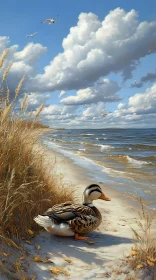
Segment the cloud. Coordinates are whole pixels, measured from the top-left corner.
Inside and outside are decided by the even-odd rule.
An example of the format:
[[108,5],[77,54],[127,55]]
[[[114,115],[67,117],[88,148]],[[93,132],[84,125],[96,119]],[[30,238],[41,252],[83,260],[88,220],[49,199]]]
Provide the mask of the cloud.
[[9,37],[4,36],[0,36],[0,55],[2,53],[4,49],[6,49],[9,42]]
[[[28,95],[27,100],[27,101],[29,104],[29,105],[28,109],[30,110],[34,110],[42,104],[46,102],[50,97],[50,94],[46,94],[36,93],[30,92],[32,93],[26,94]],[[23,98],[21,98],[20,97],[19,102],[21,102]]]
[[105,103],[99,102],[98,104],[86,106],[88,107],[80,110],[80,107],[70,106],[71,105],[66,106],[56,105],[52,105],[46,106],[43,110],[41,114],[44,118],[45,122],[52,126],[60,127],[62,124],[64,128],[65,127],[75,127],[75,125],[78,127],[84,127],[88,125],[88,123],[93,121],[93,124],[99,120],[100,120],[102,114],[106,111],[105,107]]
[[[14,60],[14,64],[10,72],[9,77],[10,87],[15,88],[15,84],[17,84],[22,75],[26,74],[26,78],[24,84],[26,90],[30,92],[52,92],[58,90],[62,91],[87,89],[93,86],[100,78],[105,77],[111,73],[121,73],[124,79],[130,78],[132,71],[136,68],[139,63],[140,58],[156,52],[156,22],[139,22],[137,13],[134,9],[127,12],[120,8],[118,8],[109,12],[107,16],[102,21],[98,20],[98,16],[92,13],[80,13],[76,26],[70,28],[70,32],[62,41],[63,52],[58,54],[44,69],[44,74],[37,74],[36,64],[40,58],[48,49],[39,43],[36,44],[32,43],[27,44],[21,51],[18,45],[10,46],[6,61],[6,66]],[[0,53],[6,48],[9,43],[9,38],[4,36],[0,38]]]
[[62,90],[59,95],[59,99],[60,98],[67,93],[65,92],[67,91]]
[[121,102],[118,106],[119,111],[120,109],[124,109],[126,106],[126,105],[122,103]]
[[100,117],[101,119],[102,113],[103,115],[106,111],[106,108],[105,103],[101,102],[96,103],[98,104],[94,104],[90,106],[86,109],[83,112],[82,116],[86,118],[93,118],[95,121],[95,118],[99,118]]
[[127,103],[119,103],[117,109],[113,113],[108,112],[105,102],[98,102],[95,104],[88,104],[83,106],[67,105],[64,106],[60,105],[50,105],[45,108],[42,113],[49,125],[61,126],[70,128],[74,127],[81,128],[86,128],[91,126],[92,128],[113,127],[150,127],[155,126],[155,122],[152,121],[156,118],[156,83],[150,88],[149,88],[143,93],[137,93],[129,98]]
[[41,117],[42,115],[44,119],[44,123],[45,123],[53,127],[59,127],[62,125],[66,127],[70,127],[73,120],[76,120],[79,115],[78,110],[78,108],[75,109],[75,106],[69,106],[51,105],[47,105],[49,106],[45,106],[45,107],[41,113]]
[[[156,52],[156,22],[138,22],[138,15],[135,10],[127,12],[122,9],[118,8],[110,12],[101,22],[94,13],[80,13],[76,26],[70,28],[69,34],[64,38],[62,43],[63,51],[53,58],[51,62],[44,68],[43,74],[38,74],[37,65],[40,58],[48,49],[40,44],[29,43],[24,48],[20,49],[18,45],[14,45],[10,46],[9,38],[4,36],[0,36],[0,55],[7,46],[9,49],[4,67],[5,69],[12,61],[14,63],[8,76],[8,84],[12,94],[21,78],[25,73],[25,80],[23,85],[22,94],[27,91],[29,95],[28,97],[32,111],[49,98],[48,92],[60,91],[59,97],[60,101],[60,105],[49,105],[45,107],[42,113],[46,121],[52,125],[61,123],[66,127],[87,127],[90,123],[92,127],[111,126],[125,126],[129,124],[136,125],[140,124],[145,125],[152,123],[155,115],[155,84],[144,93],[137,93],[129,99],[127,103],[120,103],[117,110],[112,113],[107,113],[107,103],[120,101],[118,94],[120,88],[116,82],[105,78],[111,73],[118,73],[122,75],[125,80],[131,77],[133,71],[138,66],[141,58]],[[145,81],[153,81],[155,77],[155,73],[147,73],[135,86],[140,87]],[[65,96],[66,91],[77,90],[76,95]],[[2,76],[3,70],[0,74]]]
[[147,22],[147,21],[139,23],[137,11],[133,10],[126,12],[122,9],[118,8],[110,12],[101,22],[96,15],[92,13],[81,13],[76,26],[70,28],[70,32],[66,38],[65,37],[62,44],[63,52],[58,54],[44,69],[44,73],[36,76],[29,85],[38,91],[40,87],[42,91],[69,90],[75,89],[77,90],[89,87],[95,83],[100,77],[104,77],[112,72],[121,72],[124,78],[127,79],[131,77],[131,73],[137,66],[141,58],[156,52],[156,22]]
[[141,82],[143,83],[148,82],[154,82],[156,79],[156,72],[154,73],[150,72],[148,73],[144,76],[141,78]]
[[17,61],[22,61],[28,64],[28,65],[32,65],[34,66],[39,59],[42,53],[43,55],[47,50],[47,48],[42,46],[41,44],[37,43],[36,44],[32,43],[28,43],[24,48],[23,50],[18,52],[14,53],[14,60]]
[[62,103],[66,105],[79,105],[90,104],[95,103],[95,104],[101,101],[104,102],[112,102],[119,101],[120,99],[118,95],[115,94],[120,90],[118,89],[120,89],[117,83],[108,79],[102,79],[104,80],[99,80],[93,87],[89,87],[85,89],[78,90],[76,96],[69,96],[61,100],[61,104]]
[[136,85],[131,87],[134,87],[141,88],[144,84],[148,82],[152,82],[156,81],[156,71],[154,72],[150,72],[146,74],[146,75],[141,78],[140,82],[135,84]]
[[128,107],[128,111],[133,113],[140,114],[147,114],[156,113],[156,85],[155,83],[152,87],[147,89],[145,93],[138,93],[133,96],[129,98]]
[[140,126],[145,127],[149,124],[149,127],[155,126],[155,122],[153,122],[153,119],[156,118],[156,85],[155,83],[152,87],[147,89],[146,92],[142,93],[136,93],[135,95],[130,97],[127,104],[121,103],[118,105],[118,109],[112,113],[108,114],[108,118],[107,121],[116,123],[117,122],[120,124],[124,124],[125,126],[129,126],[129,124],[134,124],[140,127]]
[[55,116],[58,115],[56,116],[61,116],[69,114],[71,114],[75,113],[77,109],[75,109],[75,106],[67,106],[53,105],[49,105],[45,107],[44,108],[42,112],[43,115]]
[[[39,59],[47,50],[47,48],[38,43],[37,44],[31,43],[27,44],[21,51],[18,51],[19,47],[18,45],[15,45],[8,47],[9,41],[8,37],[1,37],[0,35],[0,55],[1,55],[4,49],[8,48],[8,52],[4,63],[4,69],[13,62],[13,64],[7,78],[9,87],[11,91],[12,95],[19,82],[23,75],[25,75],[25,79],[22,90],[23,92],[25,85],[29,84],[30,78],[35,76],[37,72],[36,65]],[[1,79],[4,70],[0,72],[0,77]],[[3,86],[5,87],[5,83]]]

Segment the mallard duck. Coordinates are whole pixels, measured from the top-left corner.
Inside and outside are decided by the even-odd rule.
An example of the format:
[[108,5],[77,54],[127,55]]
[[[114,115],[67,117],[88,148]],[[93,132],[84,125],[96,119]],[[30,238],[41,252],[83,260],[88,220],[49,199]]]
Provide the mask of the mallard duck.
[[43,215],[39,215],[36,217],[34,219],[37,224],[45,228],[45,230],[53,234],[60,236],[74,236],[76,240],[86,240],[89,238],[86,236],[82,236],[78,234],[85,234],[90,232],[96,229],[100,225],[102,218],[100,211],[92,204],[93,200],[100,199],[108,201],[112,199],[107,198],[102,191],[101,187],[96,184],[92,184],[85,188],[83,195],[83,204],[75,204],[71,202],[71,201],[55,205],[51,208],[46,211]]

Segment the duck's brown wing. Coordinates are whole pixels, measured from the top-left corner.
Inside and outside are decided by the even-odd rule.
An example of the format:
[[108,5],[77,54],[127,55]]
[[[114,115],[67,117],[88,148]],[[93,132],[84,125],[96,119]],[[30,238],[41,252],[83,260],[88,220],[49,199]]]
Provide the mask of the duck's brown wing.
[[71,201],[63,203],[54,205],[53,207],[47,210],[44,214],[54,219],[59,223],[63,222],[67,222],[77,218],[81,218],[83,216],[91,216],[96,217],[96,215],[95,213],[90,207],[79,204],[73,204]]

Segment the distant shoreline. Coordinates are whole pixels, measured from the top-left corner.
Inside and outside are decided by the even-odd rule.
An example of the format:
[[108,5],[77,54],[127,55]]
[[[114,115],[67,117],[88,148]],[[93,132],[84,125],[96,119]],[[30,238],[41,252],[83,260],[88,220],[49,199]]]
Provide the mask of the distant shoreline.
[[152,128],[117,128],[113,127],[103,128],[55,128],[49,127],[50,131],[51,129],[54,130],[129,130],[133,129],[134,131],[134,129],[139,130],[145,130],[156,129],[156,127]]

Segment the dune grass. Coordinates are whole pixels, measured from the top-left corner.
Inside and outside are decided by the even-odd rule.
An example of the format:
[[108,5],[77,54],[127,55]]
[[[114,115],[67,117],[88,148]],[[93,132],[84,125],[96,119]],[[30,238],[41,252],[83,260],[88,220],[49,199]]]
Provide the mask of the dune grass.
[[154,275],[156,271],[156,237],[153,232],[154,226],[156,226],[156,215],[155,211],[148,211],[144,203],[140,197],[135,197],[135,198],[139,203],[141,209],[138,213],[138,218],[136,221],[136,228],[131,228],[131,229],[133,233],[135,242],[131,253],[128,257],[128,262],[132,267],[134,269],[145,269],[153,278],[151,279],[154,279]]
[[[22,100],[19,112],[17,113],[14,109],[24,81],[24,77],[23,76],[15,91],[14,97],[10,98],[10,92],[7,85],[3,88],[5,84],[7,76],[12,65],[4,71],[0,92],[2,96],[0,103],[0,195],[0,247],[5,243],[5,246],[9,246],[20,249],[18,242],[19,239],[27,240],[32,237],[32,231],[34,236],[40,229],[33,220],[34,217],[40,213],[42,213],[54,204],[63,202],[67,200],[72,200],[72,195],[70,191],[63,189],[58,185],[56,176],[49,176],[46,171],[46,167],[44,163],[44,151],[37,152],[39,151],[33,147],[38,142],[40,135],[38,128],[44,128],[44,126],[38,122],[38,117],[43,108],[42,103],[33,117],[28,115],[28,109],[26,97]],[[7,53],[6,49],[0,58],[0,70],[2,70]],[[5,260],[0,262],[0,271],[9,273],[6,264]],[[6,257],[0,249],[0,261],[1,260],[1,256]],[[50,166],[52,171],[54,166]]]

